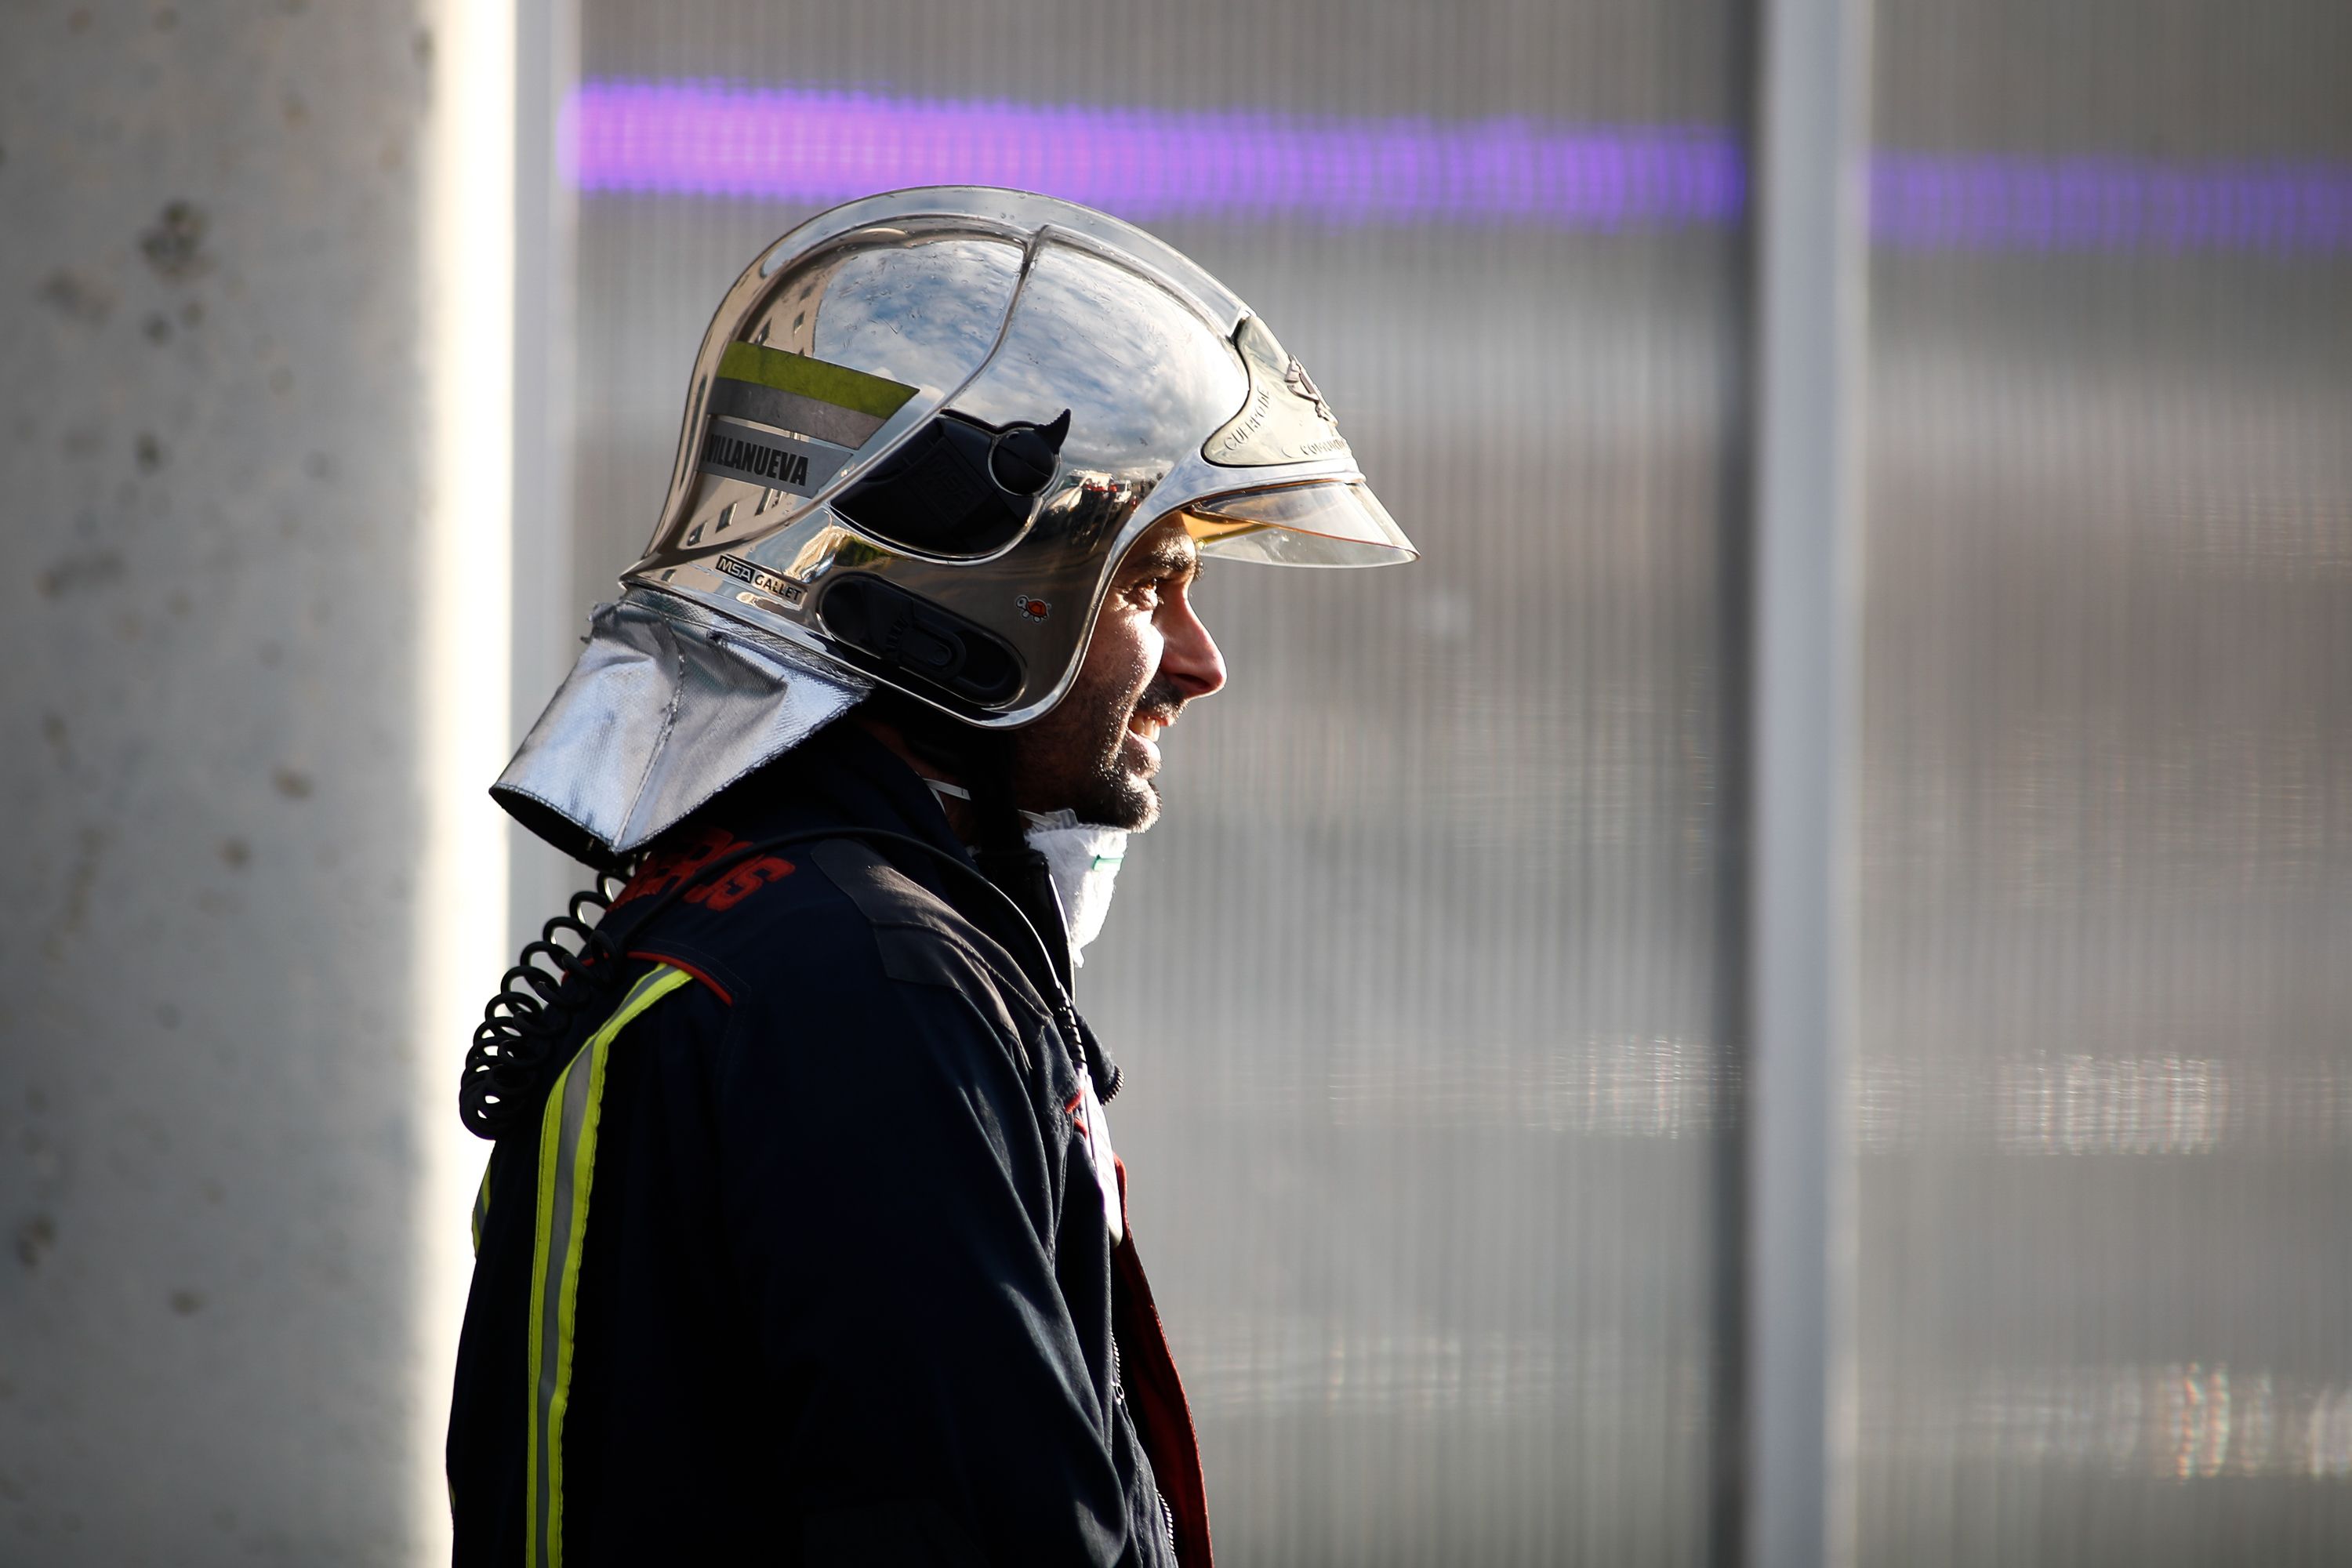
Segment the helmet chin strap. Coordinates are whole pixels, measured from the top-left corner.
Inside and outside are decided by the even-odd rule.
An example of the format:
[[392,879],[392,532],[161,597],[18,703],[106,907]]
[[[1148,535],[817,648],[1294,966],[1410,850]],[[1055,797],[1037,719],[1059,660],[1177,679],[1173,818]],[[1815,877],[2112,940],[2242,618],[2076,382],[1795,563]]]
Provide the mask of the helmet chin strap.
[[1058,991],[1064,1024],[1074,1034],[1085,1065],[1102,1101],[1113,1100],[1124,1083],[1122,1072],[1070,1001],[1074,994],[1072,945],[1047,858],[1028,840],[1024,819],[1013,795],[1013,736],[1003,731],[973,731],[960,738],[978,832],[973,857],[982,874],[1023,912],[1041,936]]
[[979,730],[946,719],[919,705],[880,693],[875,700],[878,716],[891,725],[910,750],[929,764],[963,779],[965,788],[951,791],[968,800],[976,828],[971,852],[979,870],[1022,911],[1043,938],[1061,994],[1072,994],[1073,976],[1067,928],[1046,858],[1028,841],[1024,816],[1014,796],[1014,736],[1005,731]]
[[1067,932],[1046,858],[1028,842],[1024,820],[1014,797],[1013,737],[1002,731],[974,731],[963,749],[970,764],[966,776],[977,827],[974,859],[983,875],[1017,905],[1044,936],[1057,983],[1066,995],[1074,989]]

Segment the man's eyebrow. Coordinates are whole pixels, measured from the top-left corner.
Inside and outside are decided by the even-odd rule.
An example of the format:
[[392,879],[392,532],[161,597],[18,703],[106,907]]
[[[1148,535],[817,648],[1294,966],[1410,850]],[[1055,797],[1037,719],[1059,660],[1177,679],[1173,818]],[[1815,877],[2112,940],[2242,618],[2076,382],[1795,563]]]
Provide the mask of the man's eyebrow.
[[1162,540],[1127,560],[1121,570],[1121,577],[1135,578],[1189,574],[1198,570],[1198,552],[1189,538],[1176,537]]

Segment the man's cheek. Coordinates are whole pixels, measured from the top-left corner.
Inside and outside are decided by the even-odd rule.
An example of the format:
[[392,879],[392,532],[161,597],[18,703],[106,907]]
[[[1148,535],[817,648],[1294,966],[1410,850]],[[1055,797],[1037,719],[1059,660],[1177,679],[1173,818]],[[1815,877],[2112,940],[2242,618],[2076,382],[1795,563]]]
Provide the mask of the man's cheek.
[[1129,688],[1131,700],[1139,699],[1159,671],[1165,645],[1165,638],[1153,629],[1141,640],[1134,666],[1129,672]]

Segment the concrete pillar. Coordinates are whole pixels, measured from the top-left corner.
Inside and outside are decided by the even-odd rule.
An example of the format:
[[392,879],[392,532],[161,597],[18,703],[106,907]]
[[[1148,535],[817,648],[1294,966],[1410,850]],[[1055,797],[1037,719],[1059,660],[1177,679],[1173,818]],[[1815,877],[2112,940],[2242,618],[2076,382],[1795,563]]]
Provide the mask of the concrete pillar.
[[[466,1146],[453,1118],[466,1013],[495,984],[506,873],[482,787],[506,728],[504,479],[495,383],[471,447],[451,442],[451,333],[471,272],[448,266],[459,79],[498,64],[461,16],[420,0],[245,0],[236,5],[27,0],[0,20],[0,810],[12,853],[0,922],[0,1560],[14,1563],[409,1562],[446,1552],[436,1455],[453,1308],[462,1300]],[[474,350],[505,363],[495,307]],[[488,135],[475,152],[492,174],[511,150]],[[465,463],[499,469],[484,509]],[[489,234],[481,263],[498,289],[502,243]]]

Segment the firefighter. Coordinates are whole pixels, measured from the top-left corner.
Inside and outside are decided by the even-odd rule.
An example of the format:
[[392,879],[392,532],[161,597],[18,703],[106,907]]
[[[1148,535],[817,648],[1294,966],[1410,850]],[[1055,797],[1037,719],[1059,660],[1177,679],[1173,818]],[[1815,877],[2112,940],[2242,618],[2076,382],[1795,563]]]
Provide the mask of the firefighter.
[[1301,565],[1378,565],[1414,552],[1368,488],[1315,383],[1242,301],[1186,258],[1130,226],[1063,201],[993,188],[929,188],[854,201],[784,236],[727,291],[695,361],[668,496],[646,552],[593,617],[586,647],[492,794],[547,841],[608,874],[510,973],[468,1056],[460,1100],[468,1127],[496,1142],[475,1212],[477,1262],[457,1373],[447,1463],[459,1563],[704,1562],[1209,1564],[1210,1529],[1192,1426],[1130,1232],[1107,1113],[1120,1070],[1072,1005],[1073,973],[1102,921],[1128,835],[1153,822],[1162,734],[1225,673],[1192,600],[1202,556]]

